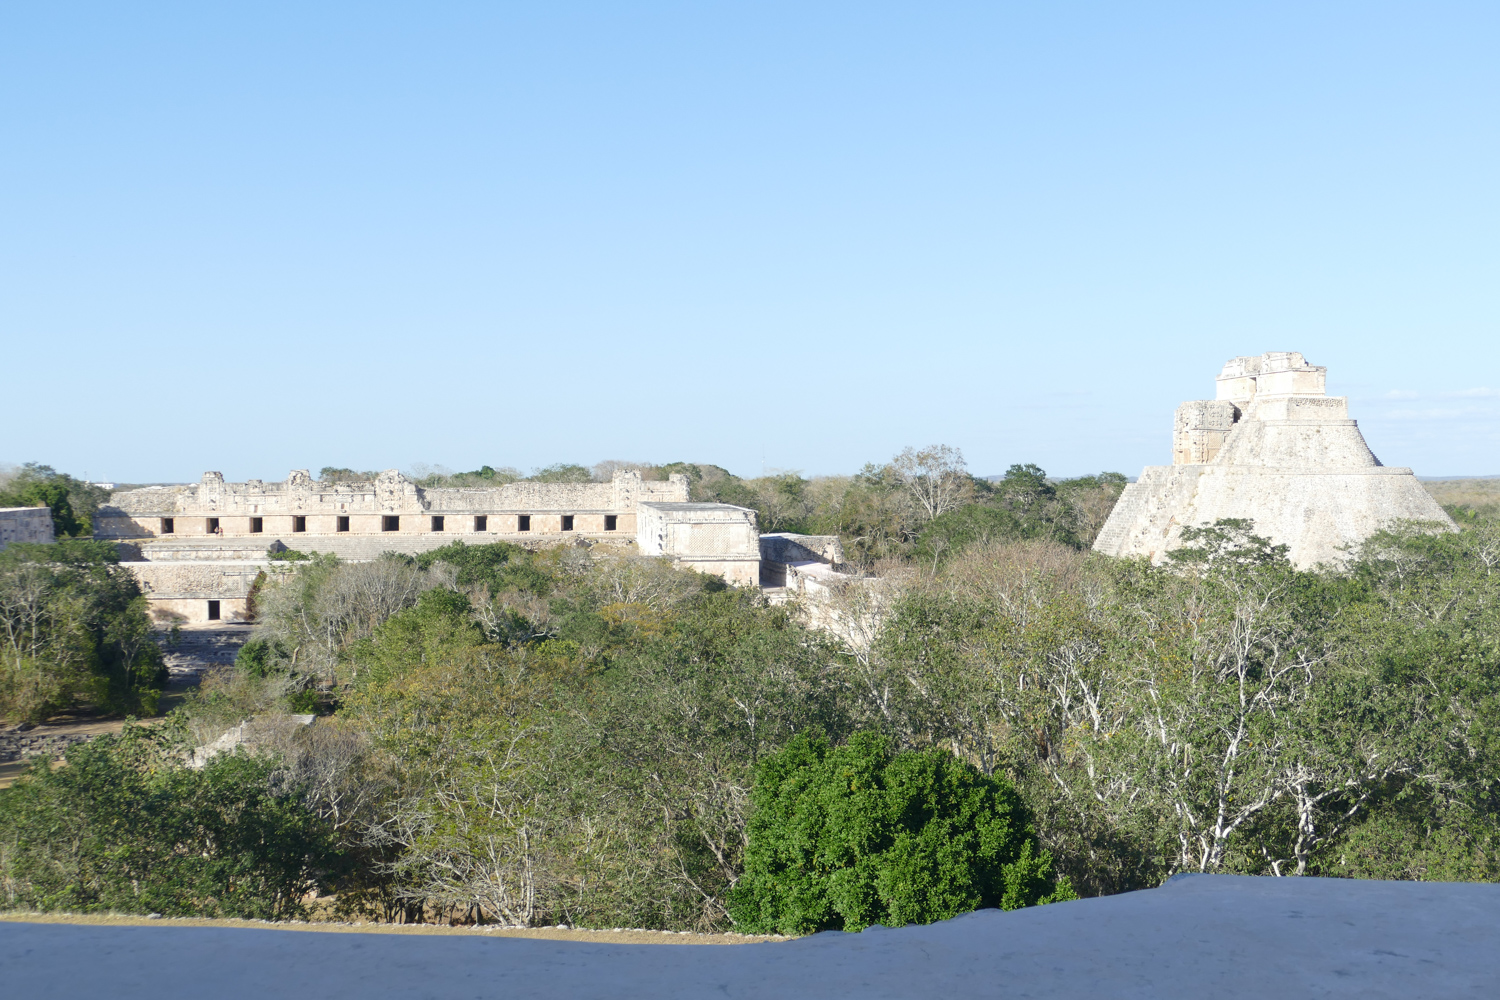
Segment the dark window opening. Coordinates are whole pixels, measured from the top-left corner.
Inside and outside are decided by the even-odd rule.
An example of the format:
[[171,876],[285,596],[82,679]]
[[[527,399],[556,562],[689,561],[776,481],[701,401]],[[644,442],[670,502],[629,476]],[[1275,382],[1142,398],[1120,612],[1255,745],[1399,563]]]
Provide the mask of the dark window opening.
[[263,518],[259,517],[251,517],[249,520],[249,529],[251,533],[263,533]]
[[561,531],[570,531],[574,530],[574,515],[563,515],[561,519],[562,524]]
[[174,519],[169,517],[161,518],[161,528],[160,530],[162,534],[169,534],[174,533]]
[[293,532],[306,532],[306,516],[293,516]]
[[382,517],[382,531],[392,532],[399,530],[399,516],[386,515]]
[[518,515],[518,525],[517,530],[521,532],[529,532],[531,529],[531,515]]
[[440,532],[444,531],[445,520],[444,516],[431,516],[431,531],[436,532]]
[[207,603],[207,619],[213,621],[220,620],[220,601],[216,600],[209,600]]
[[617,530],[617,515],[611,515],[604,515],[604,531],[613,531]]
[[336,519],[336,532],[348,532],[350,529],[350,520],[348,516],[338,516]]
[[474,531],[479,532],[483,532],[487,531],[487,516],[482,515],[474,517]]
[[206,518],[206,533],[211,534],[219,534],[220,526],[219,518]]

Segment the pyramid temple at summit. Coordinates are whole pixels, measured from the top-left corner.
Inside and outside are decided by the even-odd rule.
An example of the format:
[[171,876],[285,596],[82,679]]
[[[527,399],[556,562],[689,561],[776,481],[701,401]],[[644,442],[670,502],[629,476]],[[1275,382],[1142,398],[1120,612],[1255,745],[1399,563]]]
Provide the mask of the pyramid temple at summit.
[[1171,466],[1147,466],[1137,481],[1128,485],[1097,539],[1094,550],[1114,556],[1143,556],[1158,564],[1180,543],[1183,529],[1230,518],[1253,520],[1255,533],[1288,547],[1290,560],[1299,568],[1338,563],[1369,536],[1399,520],[1430,521],[1452,531],[1456,526],[1408,468],[1384,467],[1372,452],[1348,412],[1347,398],[1326,395],[1326,368],[1310,365],[1296,351],[1230,359],[1218,377],[1216,399],[1185,402],[1176,410]]

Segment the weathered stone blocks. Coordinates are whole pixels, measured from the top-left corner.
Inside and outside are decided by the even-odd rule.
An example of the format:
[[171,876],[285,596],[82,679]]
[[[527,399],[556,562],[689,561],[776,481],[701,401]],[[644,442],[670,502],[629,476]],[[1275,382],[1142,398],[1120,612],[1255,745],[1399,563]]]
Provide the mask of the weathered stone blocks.
[[13,543],[45,544],[54,542],[54,529],[50,509],[44,506],[30,507],[0,508],[0,552]]

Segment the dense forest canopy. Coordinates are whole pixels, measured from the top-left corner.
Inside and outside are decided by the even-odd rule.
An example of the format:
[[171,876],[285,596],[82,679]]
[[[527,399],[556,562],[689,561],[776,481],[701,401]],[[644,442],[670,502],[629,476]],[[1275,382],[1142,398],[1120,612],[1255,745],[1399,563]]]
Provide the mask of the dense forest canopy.
[[[1336,567],[1300,572],[1247,521],[1224,521],[1186,532],[1187,545],[1165,567],[1092,555],[1087,547],[1124,483],[1114,474],[1060,482],[1022,464],[994,483],[969,476],[953,450],[929,447],[844,479],[736,478],[713,466],[679,465],[697,497],[755,506],[769,527],[841,534],[856,563],[880,573],[813,610],[604,548],[465,545],[353,564],[322,555],[281,563],[256,589],[256,637],[169,722],[71,750],[64,768],[39,767],[0,798],[0,904],[15,907],[293,915],[314,889],[346,916],[677,928],[810,929],[941,918],[980,905],[1021,905],[1154,886],[1177,871],[1491,881],[1499,878],[1500,522],[1493,508],[1452,508],[1461,531],[1393,524]],[[111,587],[118,568],[82,549],[62,560],[29,548],[6,554],[5,573],[41,573],[59,604]],[[134,691],[106,628],[68,690]],[[185,767],[186,752],[251,717],[264,738],[199,772]],[[149,824],[112,787],[162,804]],[[161,840],[229,847],[162,853]],[[130,857],[129,882],[102,863],[106,857]],[[295,710],[321,713],[310,728],[284,721]],[[33,672],[51,656],[40,646],[24,657]]]

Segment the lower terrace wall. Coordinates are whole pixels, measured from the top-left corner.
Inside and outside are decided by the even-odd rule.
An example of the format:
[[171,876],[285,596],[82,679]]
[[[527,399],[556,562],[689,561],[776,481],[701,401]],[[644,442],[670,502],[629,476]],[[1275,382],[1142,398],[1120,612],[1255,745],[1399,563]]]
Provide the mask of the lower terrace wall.
[[159,618],[177,614],[190,623],[200,623],[212,620],[235,621],[248,619],[248,595],[256,577],[271,566],[263,559],[259,561],[222,560],[216,561],[186,561],[122,562],[135,576],[148,600],[152,613]]
[[[132,571],[141,585],[153,613],[159,617],[175,615],[195,624],[213,620],[210,602],[218,602],[218,621],[248,620],[248,596],[255,578],[262,571],[289,570],[295,563],[269,560],[265,545],[248,546],[238,541],[200,538],[147,540],[120,543],[122,566]],[[497,541],[510,541],[532,550],[580,542],[580,536],[533,536],[514,539],[483,537],[456,538],[444,535],[393,535],[371,536],[295,536],[300,552],[333,554],[348,562],[371,561],[386,553],[417,555],[459,541],[477,545]],[[587,539],[591,544],[634,549],[634,539],[614,536]]]
[[785,532],[763,534],[759,536],[760,565],[760,586],[771,589],[792,586],[796,588],[800,567],[822,565],[835,572],[844,566],[844,555],[840,539],[836,536],[816,536]]
[[458,542],[468,545],[481,545],[503,542],[534,550],[582,542],[627,547],[634,545],[634,538],[616,533],[588,533],[584,532],[460,535],[446,533],[396,534],[392,533],[315,535],[310,533],[269,536],[249,544],[242,538],[151,539],[118,543],[123,560],[153,562],[215,562],[225,560],[267,561],[267,552],[291,549],[306,553],[334,554],[344,561],[369,561],[389,552],[404,555],[417,555]]
[[1116,557],[1142,556],[1159,564],[1180,544],[1184,527],[1211,523],[1222,518],[1252,518],[1255,533],[1289,546],[1292,564],[1302,569],[1343,562],[1364,539],[1400,520],[1421,520],[1451,527],[1452,522],[1407,467],[1370,467],[1316,471],[1237,466],[1179,465],[1146,468],[1139,479],[1126,488],[1093,548]]

